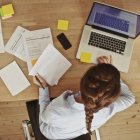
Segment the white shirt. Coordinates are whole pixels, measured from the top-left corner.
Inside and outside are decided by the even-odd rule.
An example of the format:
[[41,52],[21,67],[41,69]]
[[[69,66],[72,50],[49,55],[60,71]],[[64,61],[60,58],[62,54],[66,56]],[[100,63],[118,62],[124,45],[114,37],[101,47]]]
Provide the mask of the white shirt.
[[[43,135],[49,139],[60,140],[68,140],[79,136],[87,133],[86,125],[85,120],[85,116],[84,105],[76,102],[73,95],[68,96],[68,95],[73,92],[68,90],[64,92],[58,97],[51,102],[50,102],[48,90],[47,88],[44,90],[40,88],[39,90],[39,94],[40,114],[40,129]],[[102,109],[96,113],[94,113],[94,117],[92,121],[92,125],[91,128],[92,132],[95,129],[100,127],[110,119],[116,113],[121,111],[127,108],[132,105],[135,101],[135,97],[132,94],[132,93],[127,86],[127,85],[122,82],[121,83],[121,94],[119,98],[114,102],[107,107],[106,107]]]

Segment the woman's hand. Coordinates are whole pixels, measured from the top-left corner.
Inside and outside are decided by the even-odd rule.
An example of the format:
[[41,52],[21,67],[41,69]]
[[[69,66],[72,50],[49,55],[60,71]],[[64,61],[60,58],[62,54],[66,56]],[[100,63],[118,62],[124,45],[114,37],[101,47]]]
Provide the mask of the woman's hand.
[[112,64],[112,56],[111,55],[109,56],[101,56],[97,58],[98,63],[101,63]]
[[45,80],[43,79],[45,78],[43,78],[38,74],[33,77],[33,82],[40,87],[44,88],[43,89],[49,86]]

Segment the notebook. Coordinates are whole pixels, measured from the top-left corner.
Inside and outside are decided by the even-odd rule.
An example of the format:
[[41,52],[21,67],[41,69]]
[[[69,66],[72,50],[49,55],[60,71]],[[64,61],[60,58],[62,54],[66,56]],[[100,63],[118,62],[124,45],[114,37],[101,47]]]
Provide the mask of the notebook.
[[30,86],[30,83],[29,82],[19,67],[15,61],[13,61],[13,62],[6,66],[2,69],[0,71],[0,76],[3,81],[10,92],[13,96],[14,96],[26,89],[26,88]]

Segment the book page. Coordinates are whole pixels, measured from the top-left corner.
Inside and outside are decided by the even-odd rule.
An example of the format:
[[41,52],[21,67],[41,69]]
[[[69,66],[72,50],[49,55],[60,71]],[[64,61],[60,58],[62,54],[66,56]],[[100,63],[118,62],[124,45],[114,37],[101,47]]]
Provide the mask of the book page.
[[1,20],[0,21],[0,53],[4,53],[5,51],[4,44],[2,31]]
[[30,71],[37,60],[41,54],[47,46],[49,43],[53,44],[51,32],[50,28],[47,28],[43,29],[31,31],[27,33],[27,32],[23,34],[24,42],[24,44],[26,52],[27,60],[28,71],[30,72]]
[[30,83],[29,82],[19,67],[15,61],[14,61],[2,69],[0,71],[0,76],[3,81],[4,82],[6,86],[14,97],[16,95],[25,89],[29,86],[30,86]]
[[6,51],[9,53],[14,55],[22,60],[26,62],[26,56],[24,46],[22,34],[25,32],[29,32],[29,31],[19,26],[18,26],[7,43],[5,47]]
[[57,84],[59,80],[68,69],[70,68],[71,64],[55,47],[52,45],[50,43],[41,55],[36,63],[30,72],[29,75],[35,76],[37,73],[41,75],[46,81],[49,85],[57,85]]

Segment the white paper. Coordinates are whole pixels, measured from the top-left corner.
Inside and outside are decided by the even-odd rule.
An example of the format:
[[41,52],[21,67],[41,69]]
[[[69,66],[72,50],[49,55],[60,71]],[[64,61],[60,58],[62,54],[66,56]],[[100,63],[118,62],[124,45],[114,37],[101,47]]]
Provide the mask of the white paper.
[[30,72],[29,75],[35,76],[37,73],[41,75],[46,81],[49,85],[57,85],[58,81],[66,71],[70,68],[71,64],[55,47],[52,45],[50,43],[41,55],[36,63]]
[[14,97],[16,95],[25,89],[29,86],[30,86],[30,83],[29,82],[19,67],[15,61],[14,61],[2,69],[0,71],[0,75],[1,79],[2,79],[9,90]]
[[32,68],[34,64],[33,64],[36,60],[37,62],[37,60],[42,53],[49,43],[53,44],[51,32],[50,28],[44,28],[46,29],[42,29],[28,32],[27,34],[27,32],[23,34],[24,42],[24,44],[26,52],[27,61],[28,71],[29,71],[29,73]]
[[25,32],[29,32],[28,30],[19,26],[18,26],[7,43],[5,47],[5,50],[9,53],[14,55],[24,61],[26,61],[26,55],[24,47],[23,39],[22,34]]
[[0,21],[0,53],[4,53],[5,51],[4,44],[2,31],[1,20]]

